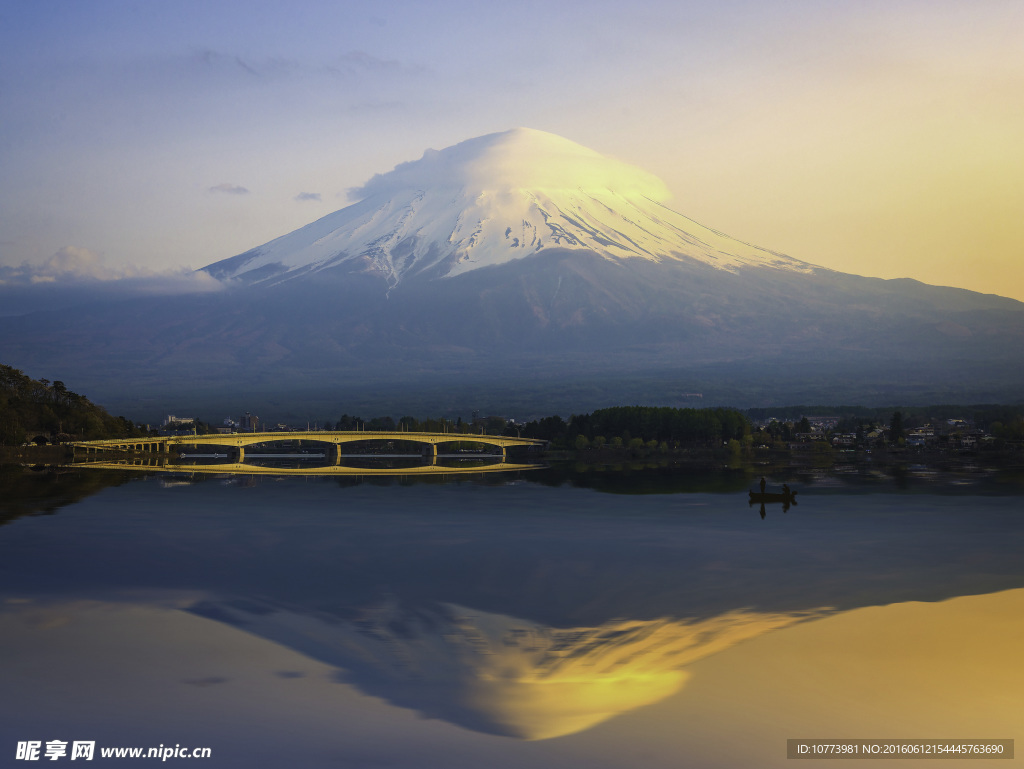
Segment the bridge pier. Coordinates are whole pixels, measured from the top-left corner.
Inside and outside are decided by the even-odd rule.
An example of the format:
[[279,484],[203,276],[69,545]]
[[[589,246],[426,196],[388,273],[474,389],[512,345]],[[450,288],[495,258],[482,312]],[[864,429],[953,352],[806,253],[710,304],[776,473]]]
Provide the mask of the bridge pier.
[[238,455],[237,461],[239,464],[244,463],[245,453],[245,448],[242,446],[237,447]]
[[331,463],[335,466],[340,466],[341,462],[342,448],[340,443],[333,443],[331,450]]

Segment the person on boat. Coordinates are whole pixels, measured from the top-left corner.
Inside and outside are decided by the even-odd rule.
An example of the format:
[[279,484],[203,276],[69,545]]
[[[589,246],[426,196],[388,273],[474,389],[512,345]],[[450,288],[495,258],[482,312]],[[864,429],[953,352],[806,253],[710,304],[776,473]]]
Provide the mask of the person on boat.
[[791,496],[791,492],[787,484],[783,484],[782,488],[783,492],[783,493],[786,497],[790,497]]
[[766,481],[764,477],[763,476],[760,480],[760,490],[761,494],[765,494],[766,485]]

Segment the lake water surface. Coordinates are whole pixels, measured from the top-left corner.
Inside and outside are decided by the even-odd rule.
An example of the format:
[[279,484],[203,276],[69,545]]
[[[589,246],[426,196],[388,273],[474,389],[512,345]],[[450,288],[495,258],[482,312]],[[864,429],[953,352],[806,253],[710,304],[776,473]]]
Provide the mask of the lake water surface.
[[800,493],[796,507],[767,506],[764,517],[747,501],[749,474],[672,469],[611,473],[557,471],[414,481],[316,478],[136,476],[75,471],[64,477],[36,478],[38,501],[9,497],[0,543],[0,765],[32,765],[14,760],[18,741],[94,741],[99,746],[209,746],[212,757],[191,764],[215,767],[767,767],[787,765],[787,738],[1018,738],[1024,714],[1024,487],[999,473],[941,474],[915,467],[902,474],[821,472],[785,478]]

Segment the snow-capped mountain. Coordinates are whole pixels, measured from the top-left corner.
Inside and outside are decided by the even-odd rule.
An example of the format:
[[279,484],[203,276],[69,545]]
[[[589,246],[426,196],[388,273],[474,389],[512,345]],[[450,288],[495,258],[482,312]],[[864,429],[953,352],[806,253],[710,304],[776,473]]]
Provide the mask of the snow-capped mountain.
[[624,402],[695,406],[688,394],[700,393],[704,404],[1008,402],[1019,398],[1024,369],[1024,305],[1011,299],[902,280],[865,278],[815,266],[729,238],[667,208],[665,186],[652,175],[545,132],[519,129],[469,140],[374,177],[353,194],[359,202],[246,253],[204,267],[225,290],[194,296],[143,297],[113,304],[94,297],[64,308],[55,302],[30,315],[0,319],[0,360],[38,375],[59,376],[111,404],[157,393],[164,410],[195,410],[191,389],[200,387],[226,414],[238,410],[237,392],[262,393],[269,403],[325,404],[303,415],[337,416],[341,395],[360,398],[366,412],[429,414],[440,408],[567,414]]
[[525,127],[466,140],[442,151],[428,150],[422,158],[376,176],[352,194],[360,201],[255,249],[204,268],[217,278],[241,278],[251,282],[277,282],[309,272],[336,267],[382,275],[391,287],[410,276],[451,277],[554,249],[593,252],[609,260],[696,261],[730,272],[744,266],[767,266],[806,273],[814,269],[801,261],[735,240],[693,221],[665,206],[667,187],[654,175],[555,135]]

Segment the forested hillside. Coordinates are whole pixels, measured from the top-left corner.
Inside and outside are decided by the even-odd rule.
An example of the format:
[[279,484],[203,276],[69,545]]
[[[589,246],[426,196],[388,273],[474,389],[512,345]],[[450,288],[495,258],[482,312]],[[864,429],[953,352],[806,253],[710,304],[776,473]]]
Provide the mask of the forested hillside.
[[46,439],[52,442],[140,436],[146,433],[126,418],[112,416],[103,408],[91,402],[85,397],[67,389],[63,381],[34,380],[15,368],[0,364],[0,445],[17,446],[27,441]]

